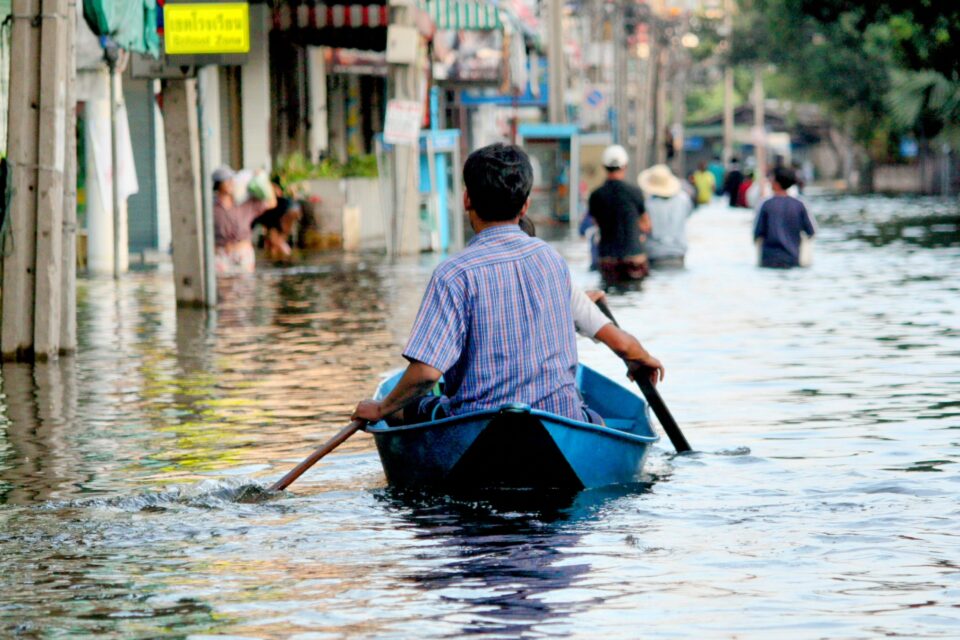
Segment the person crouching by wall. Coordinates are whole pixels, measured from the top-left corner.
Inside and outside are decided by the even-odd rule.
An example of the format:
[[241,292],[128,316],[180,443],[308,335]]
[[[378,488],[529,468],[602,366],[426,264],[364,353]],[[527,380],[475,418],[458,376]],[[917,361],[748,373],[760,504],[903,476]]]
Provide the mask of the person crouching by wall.
[[645,207],[650,219],[652,229],[646,244],[646,249],[651,268],[683,268],[687,248],[686,223],[693,210],[693,203],[687,193],[682,190],[681,181],[673,174],[667,165],[660,164],[647,169],[640,174],[638,182],[645,196]]
[[264,234],[261,240],[265,255],[268,260],[279,261],[286,261],[290,259],[292,252],[289,242],[295,224],[302,219],[302,208],[300,202],[293,198],[284,197],[284,193],[279,181],[274,181],[272,186],[276,197],[276,206],[266,211],[254,220],[253,226],[263,226]]
[[235,192],[234,171],[228,167],[220,167],[212,175],[214,194],[215,268],[218,275],[225,275],[255,272],[255,255],[252,240],[252,222],[266,211],[276,207],[276,197],[272,188],[263,189],[263,193],[255,194],[251,193],[251,198],[240,204],[236,203]]

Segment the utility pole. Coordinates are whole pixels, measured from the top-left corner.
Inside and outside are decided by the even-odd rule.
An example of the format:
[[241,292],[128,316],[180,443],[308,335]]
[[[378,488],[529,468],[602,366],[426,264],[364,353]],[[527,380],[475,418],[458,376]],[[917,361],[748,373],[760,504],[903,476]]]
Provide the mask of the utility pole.
[[756,152],[756,180],[761,186],[760,193],[761,197],[766,193],[767,158],[766,148],[764,90],[762,74],[764,69],[758,64],[754,69],[753,101],[754,105],[754,140]]
[[1,233],[3,271],[0,346],[4,360],[28,361],[54,359],[60,351],[63,263],[65,174],[75,159],[66,153],[68,52],[73,35],[69,30],[68,0],[15,0],[12,7],[13,23],[11,41],[8,129],[8,159],[11,177],[10,205]]
[[38,109],[40,90],[40,30],[38,16],[40,9],[40,0],[16,0],[12,6],[13,23],[11,37],[8,126],[8,160],[12,191],[4,225],[3,243],[2,350],[4,360],[29,361],[33,359],[36,215]]
[[166,145],[175,291],[178,304],[201,306],[212,304],[211,293],[207,294],[204,269],[204,241],[201,192],[199,133],[196,80],[192,79],[163,81],[163,117]]
[[[393,144],[391,151],[391,182],[393,205],[393,213],[389,235],[391,255],[417,255],[421,249],[420,231],[418,174],[420,147],[419,138],[412,144]],[[424,96],[421,91],[422,71],[425,60],[422,38],[416,33],[416,49],[412,60],[390,64],[389,86],[392,99],[419,102],[422,106]],[[414,3],[409,4],[392,4],[391,9],[391,26],[414,29]]]
[[65,354],[74,352],[77,348],[76,301],[77,184],[76,114],[76,47],[75,38],[78,15],[78,0],[68,0],[67,18],[66,79],[64,123],[65,151],[63,208],[62,231],[61,302],[60,353]]
[[34,349],[37,359],[56,359],[60,352],[63,219],[65,148],[65,121],[68,9],[66,0],[43,0],[41,9],[40,92],[40,107],[38,123],[38,166],[36,216],[37,229],[36,234]]
[[661,46],[658,51],[657,80],[655,99],[656,103],[655,112],[655,148],[654,155],[657,164],[665,164],[667,159],[666,145],[667,99],[667,75],[669,60],[669,46]]
[[647,168],[652,164],[651,159],[657,157],[651,148],[652,140],[656,140],[655,124],[653,120],[656,108],[655,101],[658,69],[657,61],[659,54],[658,32],[659,28],[658,22],[652,15],[649,20],[648,35],[648,50],[644,64],[645,72],[643,78],[643,92],[641,106],[638,113],[637,142],[637,163],[640,170]]
[[619,4],[614,7],[614,21],[611,36],[613,40],[614,60],[614,103],[617,116],[614,134],[614,142],[627,148],[629,124],[626,88],[628,83],[628,68],[627,35],[623,5]]
[[687,62],[685,53],[678,51],[676,55],[676,70],[672,87],[673,93],[671,100],[672,108],[673,124],[671,128],[674,137],[675,149],[673,172],[682,179],[686,175],[684,142],[684,122],[686,115],[686,102]]
[[[724,166],[728,166],[734,154],[734,73],[732,65],[728,61],[724,68],[723,103],[723,160]],[[724,7],[724,28],[727,45],[726,50],[729,55],[731,47],[734,4],[734,0],[725,0]]]
[[549,86],[548,117],[551,123],[562,123],[566,122],[565,97],[565,63],[563,51],[563,16],[564,0],[549,0],[548,66],[549,70]]

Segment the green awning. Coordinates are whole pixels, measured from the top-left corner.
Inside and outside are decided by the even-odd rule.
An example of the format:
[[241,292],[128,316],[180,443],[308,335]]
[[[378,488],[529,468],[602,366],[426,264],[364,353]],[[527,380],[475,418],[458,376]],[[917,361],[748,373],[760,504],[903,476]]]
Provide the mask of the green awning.
[[502,24],[498,8],[492,5],[480,1],[464,0],[422,0],[421,6],[430,16],[439,30],[469,30],[478,31],[501,30]]
[[159,55],[159,38],[157,32],[157,7],[156,0],[83,0],[84,17],[95,34],[99,36],[110,36],[121,48],[134,52],[155,56]]

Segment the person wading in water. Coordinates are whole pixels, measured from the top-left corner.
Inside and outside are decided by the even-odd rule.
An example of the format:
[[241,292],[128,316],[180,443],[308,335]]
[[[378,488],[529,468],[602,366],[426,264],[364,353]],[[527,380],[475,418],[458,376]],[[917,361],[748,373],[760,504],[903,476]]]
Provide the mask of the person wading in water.
[[599,252],[601,272],[605,281],[610,284],[643,279],[650,271],[643,244],[643,237],[651,231],[650,217],[645,213],[643,193],[639,188],[625,181],[628,154],[621,145],[612,145],[604,151],[602,161],[607,173],[606,182],[591,194],[589,200],[589,212],[596,222],[600,230]]

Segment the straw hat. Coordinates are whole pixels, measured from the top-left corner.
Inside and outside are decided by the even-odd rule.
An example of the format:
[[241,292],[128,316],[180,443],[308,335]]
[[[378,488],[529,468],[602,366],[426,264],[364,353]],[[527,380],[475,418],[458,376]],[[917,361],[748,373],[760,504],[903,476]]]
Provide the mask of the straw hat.
[[669,198],[677,194],[681,190],[681,185],[679,179],[673,175],[669,167],[663,164],[657,164],[645,170],[639,175],[638,182],[644,193],[655,196]]

